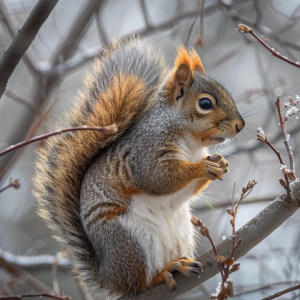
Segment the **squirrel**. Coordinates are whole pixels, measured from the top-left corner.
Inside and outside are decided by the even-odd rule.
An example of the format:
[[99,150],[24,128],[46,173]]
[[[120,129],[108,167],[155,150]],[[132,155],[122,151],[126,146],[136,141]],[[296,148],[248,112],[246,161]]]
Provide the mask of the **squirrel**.
[[64,117],[57,128],[66,128],[80,126],[107,127],[106,133],[88,130],[67,132],[50,138],[37,150],[36,172],[33,179],[34,193],[38,203],[38,213],[53,231],[55,238],[65,246],[71,261],[77,283],[95,299],[116,299],[124,295],[135,295],[160,282],[165,282],[170,289],[177,287],[171,272],[176,270],[187,276],[201,272],[201,263],[194,259],[195,237],[196,233],[191,222],[191,199],[216,179],[223,180],[223,174],[227,173],[229,164],[220,154],[209,155],[207,146],[219,144],[235,136],[245,127],[245,123],[228,91],[219,83],[206,75],[199,56],[194,49],[189,50],[179,45],[174,65],[170,70],[163,54],[135,36],[129,39],[112,42],[95,59],[92,70],[85,75],[85,90],[78,93],[74,106]]

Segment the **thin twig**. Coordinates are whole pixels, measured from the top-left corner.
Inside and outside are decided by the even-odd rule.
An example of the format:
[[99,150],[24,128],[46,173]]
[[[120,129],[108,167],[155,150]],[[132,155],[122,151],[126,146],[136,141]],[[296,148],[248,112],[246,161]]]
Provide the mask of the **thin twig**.
[[42,282],[28,273],[18,266],[13,264],[13,263],[8,262],[5,258],[1,256],[0,259],[0,267],[2,268],[12,276],[16,278],[20,279],[24,282],[41,292],[44,292],[51,293],[51,289]]
[[0,156],[1,156],[7,153],[15,150],[37,141],[43,140],[52,136],[60,134],[66,132],[75,131],[88,130],[92,130],[101,132],[106,134],[110,134],[115,133],[117,129],[115,125],[109,125],[111,126],[101,127],[92,127],[82,126],[58,130],[53,132],[41,135],[25,141],[19,143],[15,145],[9,147],[2,151],[0,151]]
[[270,47],[261,39],[256,35],[252,29],[246,25],[242,24],[240,24],[238,28],[238,29],[240,32],[249,33],[257,39],[263,46],[269,50],[271,54],[280,59],[298,68],[300,68],[300,64],[299,62],[295,62],[280,54]]
[[280,285],[294,284],[298,283],[294,280],[290,281],[284,281],[272,283],[261,286],[257,288],[250,290],[243,291],[234,295],[237,297],[245,295],[262,291],[268,289],[275,288]]
[[56,50],[53,56],[54,58],[52,64],[54,67],[60,63],[60,58],[62,58],[62,62],[72,57],[76,51],[80,42],[84,36],[89,27],[91,18],[94,14],[96,12],[105,4],[106,0],[99,0],[97,1],[91,0],[87,1],[82,1],[83,4],[79,11],[78,16],[75,18],[70,30],[66,36],[64,41],[59,46]]
[[0,299],[3,300],[12,300],[16,299],[16,300],[24,298],[33,297],[40,297],[51,298],[61,300],[68,300],[71,298],[68,296],[57,296],[53,294],[47,293],[31,293],[27,294],[14,295],[6,296],[0,296]]
[[141,0],[139,1],[142,12],[143,17],[147,28],[151,28],[152,26],[152,22],[151,24],[150,18],[146,5],[145,0]]
[[1,189],[0,188],[0,193],[1,193],[7,189],[13,187],[16,189],[19,189],[21,185],[20,182],[20,180],[19,179],[13,180],[11,177],[9,180],[9,184]]
[[291,194],[289,178],[288,174],[286,173],[284,168],[282,167],[286,165],[285,164],[282,159],[280,153],[272,144],[267,138],[262,128],[260,126],[257,130],[258,133],[256,139],[263,143],[264,142],[272,149],[277,156],[280,162],[282,171],[285,177],[285,181],[286,186],[284,186],[287,192],[287,200],[290,201],[292,197]]
[[38,2],[31,12],[29,16],[21,28],[17,33],[12,42],[2,57],[0,63],[0,96],[1,98],[6,88],[7,83],[14,70],[18,64],[25,52],[29,47],[33,41],[37,33],[43,24],[46,20],[58,1],[59,0],[39,0]]
[[11,98],[15,100],[25,104],[28,107],[35,113],[39,112],[38,111],[38,108],[36,104],[31,100],[24,97],[15,92],[8,89],[5,90],[5,95],[6,95]]
[[[61,73],[65,74],[82,65],[93,59],[96,56],[101,54],[102,50],[101,48],[97,46],[84,51],[83,50],[83,54],[73,57],[65,61],[61,64],[54,67],[50,70],[44,71],[44,76],[56,76]],[[143,37],[147,36],[148,34],[152,34],[158,31],[165,30],[171,28],[177,24],[181,21],[189,18],[198,17],[201,12],[198,8],[174,17],[168,19],[156,25],[151,27],[147,27],[137,31],[135,33],[131,33],[122,37],[123,38],[129,37],[133,35],[137,35]],[[206,17],[216,12],[219,8],[218,3],[214,4],[208,5],[203,11]]]
[[280,97],[278,96],[276,101],[275,104],[277,108],[279,117],[280,123],[284,138],[284,143],[286,147],[286,149],[288,153],[290,164],[290,169],[291,171],[295,171],[295,166],[293,154],[291,150],[287,136],[286,127],[286,120],[283,119],[281,109],[280,101]]
[[281,291],[264,298],[260,299],[263,300],[269,300],[277,298],[285,294],[295,290],[300,289],[300,284],[298,284],[294,286]]

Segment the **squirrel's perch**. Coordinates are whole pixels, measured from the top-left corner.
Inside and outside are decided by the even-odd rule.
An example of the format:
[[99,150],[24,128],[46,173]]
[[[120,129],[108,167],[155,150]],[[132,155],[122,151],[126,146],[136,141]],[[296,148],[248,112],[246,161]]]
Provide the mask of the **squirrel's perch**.
[[[236,235],[243,240],[242,244],[236,249],[235,256],[235,260],[239,259],[247,253],[276,229],[291,216],[296,212],[300,204],[300,181],[298,178],[291,186],[293,201],[291,204],[284,201],[285,194],[280,195],[268,206],[250,221],[237,231]],[[152,299],[161,300],[172,299],[189,291],[210,278],[219,273],[219,268],[215,259],[215,255],[212,249],[197,258],[202,263],[203,271],[200,279],[195,276],[190,277],[186,277],[178,273],[174,274],[174,278],[177,283],[177,291],[171,291],[167,289],[165,284],[159,284],[148,290],[146,292],[134,297],[122,297],[117,300],[133,299],[136,300],[148,300]],[[230,237],[229,237],[217,246],[218,253],[221,255],[227,255],[231,249],[232,245]]]

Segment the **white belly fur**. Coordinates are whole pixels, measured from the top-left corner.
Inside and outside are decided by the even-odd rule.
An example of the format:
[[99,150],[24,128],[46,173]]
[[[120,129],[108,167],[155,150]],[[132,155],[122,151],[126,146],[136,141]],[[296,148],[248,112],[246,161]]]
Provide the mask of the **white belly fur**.
[[[195,234],[194,227],[191,222],[191,216],[190,205],[197,180],[195,180],[182,190],[172,195],[154,196],[146,194],[141,194],[134,196],[130,203],[130,207],[127,213],[118,217],[121,225],[125,230],[131,234],[135,241],[139,243],[145,254],[147,267],[147,284],[150,284],[153,277],[156,273],[160,271],[173,260],[181,256],[193,257],[194,253]],[[187,144],[180,144],[180,148],[179,155],[181,159],[192,161],[200,161],[207,153],[206,148],[199,148],[199,144],[194,144],[192,141]]]

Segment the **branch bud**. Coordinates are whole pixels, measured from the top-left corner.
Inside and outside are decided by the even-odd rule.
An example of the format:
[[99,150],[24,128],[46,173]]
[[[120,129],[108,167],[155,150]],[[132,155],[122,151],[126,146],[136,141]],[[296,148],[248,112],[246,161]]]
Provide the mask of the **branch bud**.
[[107,134],[113,134],[117,132],[118,130],[118,126],[117,128],[116,124],[114,124],[104,127],[104,132]]
[[13,178],[10,178],[9,180],[9,184],[16,189],[19,189],[21,185],[20,180],[18,179],[13,180]]
[[202,227],[204,225],[201,221],[201,220],[193,216],[191,220],[192,224],[195,226]]
[[282,186],[286,189],[287,187],[286,181],[280,178],[279,177],[279,181]]
[[258,129],[257,127],[257,131],[258,133],[256,139],[260,141],[260,142],[264,142],[266,141],[266,137],[264,132],[262,128],[260,126]]
[[241,263],[234,263],[231,268],[230,271],[230,272],[234,272],[238,270],[239,270],[240,264]]
[[244,24],[239,24],[238,31],[245,33],[248,33],[252,31],[252,29],[251,28]]
[[209,228],[205,225],[203,223],[203,226],[201,226],[201,230],[200,231],[203,236],[209,237],[210,235]]
[[290,180],[295,181],[297,178],[294,171],[290,170],[287,172],[287,174]]
[[225,282],[227,283],[227,287],[226,290],[227,288],[227,293],[229,297],[233,297],[234,295],[233,283],[232,279],[229,279]]
[[233,214],[232,209],[227,209],[226,212],[231,215],[233,216]]

